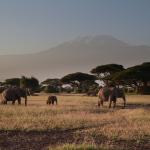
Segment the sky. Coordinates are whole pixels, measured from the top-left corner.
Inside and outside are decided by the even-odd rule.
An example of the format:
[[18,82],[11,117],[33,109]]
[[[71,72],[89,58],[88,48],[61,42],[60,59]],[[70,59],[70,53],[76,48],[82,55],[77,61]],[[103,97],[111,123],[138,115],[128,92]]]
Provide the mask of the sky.
[[65,41],[68,41],[78,37],[86,36],[91,35],[110,35],[129,43],[135,45],[150,45],[150,0],[0,0],[0,55],[7,54],[12,54],[33,53],[49,49],[54,46]]

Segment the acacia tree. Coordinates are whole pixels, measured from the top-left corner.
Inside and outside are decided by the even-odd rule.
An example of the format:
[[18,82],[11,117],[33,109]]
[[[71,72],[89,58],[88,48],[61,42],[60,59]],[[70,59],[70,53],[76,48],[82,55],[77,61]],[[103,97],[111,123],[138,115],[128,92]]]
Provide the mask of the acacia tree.
[[5,85],[18,86],[19,88],[20,84],[20,78],[9,78],[11,79],[6,79],[4,83]]
[[98,92],[98,90],[99,84],[94,81],[95,80],[89,80],[91,81],[87,80],[89,81],[83,81],[79,88],[80,93],[81,92],[86,93],[89,95],[96,96],[96,95]]
[[74,87],[75,90],[76,88],[79,89],[82,85],[84,83],[88,81],[93,81],[94,82],[97,78],[93,75],[88,74],[79,72],[74,73],[70,74],[69,74],[63,77],[61,80],[64,84],[69,84]]
[[22,76],[20,80],[20,87],[23,88],[28,88],[28,78],[24,76]]
[[38,79],[37,79],[34,77],[29,78],[24,76],[22,76],[20,80],[20,86],[23,88],[28,88],[32,90],[32,91],[36,91],[39,87],[39,83]]
[[149,93],[149,88],[148,84],[150,81],[150,62],[145,62],[147,63],[144,63],[140,65],[138,65],[128,68],[125,70],[115,74],[112,79],[115,81],[122,80],[127,83],[133,84],[139,88],[137,89],[141,89],[140,92],[140,93],[144,94]]
[[29,87],[30,88],[34,91],[38,90],[39,86],[39,82],[37,78],[33,77],[32,77],[28,79],[28,83]]
[[62,84],[60,80],[61,79],[54,78],[56,79],[47,79],[41,83],[41,85],[46,84],[47,85],[45,89],[44,88],[45,92],[61,92]]
[[46,84],[56,86],[61,86],[62,84],[60,80],[60,79],[55,78],[53,79],[47,79],[44,81],[40,83],[42,84]]
[[125,70],[123,66],[118,64],[107,64],[105,65],[98,66],[94,68],[90,71],[90,72],[98,77],[99,80],[103,80],[107,85],[108,81],[108,80],[112,79],[110,78],[109,77],[118,72]]
[[121,65],[115,64],[108,64],[104,65],[98,66],[94,68],[90,71],[90,72],[95,75],[99,78],[102,79],[117,72],[123,71],[124,69],[125,68]]

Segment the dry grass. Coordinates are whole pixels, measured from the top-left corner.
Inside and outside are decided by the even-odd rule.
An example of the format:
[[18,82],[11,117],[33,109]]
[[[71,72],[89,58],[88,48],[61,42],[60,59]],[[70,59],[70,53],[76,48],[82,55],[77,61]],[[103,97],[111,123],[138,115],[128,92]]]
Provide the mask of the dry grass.
[[108,109],[106,103],[104,108],[97,108],[97,97],[88,97],[80,95],[75,96],[73,95],[68,96],[58,95],[58,106],[47,106],[46,103],[47,95],[42,95],[38,96],[33,96],[28,98],[28,105],[26,108],[23,104],[20,106],[17,105],[13,106],[11,104],[5,105],[0,105],[0,131],[1,129],[0,138],[0,147],[4,148],[5,141],[1,140],[5,136],[7,140],[9,149],[10,144],[9,140],[12,140],[15,144],[17,141],[17,146],[21,148],[25,145],[21,143],[21,139],[24,139],[24,143],[28,142],[30,144],[26,144],[26,148],[37,148],[36,146],[41,149],[45,148],[51,145],[53,148],[59,145],[68,143],[79,144],[90,144],[95,146],[93,147],[101,147],[107,149],[125,149],[134,148],[141,149],[148,148],[150,145],[149,137],[150,139],[150,96],[138,96],[132,95],[127,97],[128,100],[127,109],[121,109],[122,103],[123,102],[118,100],[116,109]]

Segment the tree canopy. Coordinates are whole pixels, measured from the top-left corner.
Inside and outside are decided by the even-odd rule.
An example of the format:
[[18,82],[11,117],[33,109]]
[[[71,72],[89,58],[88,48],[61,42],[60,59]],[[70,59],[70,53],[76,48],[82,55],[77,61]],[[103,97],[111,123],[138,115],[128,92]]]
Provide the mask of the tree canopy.
[[78,72],[75,73],[69,74],[65,76],[61,79],[62,82],[66,84],[70,84],[74,87],[74,91],[77,92],[77,91],[80,92],[87,92],[89,87],[90,85],[90,87],[96,84],[94,81],[98,78],[96,76],[84,73]]
[[60,80],[61,79],[55,78],[53,79],[46,79],[45,81],[41,82],[41,84],[45,84],[55,86],[61,86],[62,84]]
[[11,79],[6,79],[4,83],[4,84],[14,86],[20,86],[20,78],[9,78]]
[[147,63],[144,63],[140,65],[138,65],[128,68],[125,70],[115,74],[113,78],[113,80],[130,80],[140,82],[138,81],[145,83],[143,84],[147,84],[150,80],[150,62],[145,62]]
[[61,91],[62,87],[61,88],[62,84],[62,81],[61,83],[60,79],[55,78],[53,79],[47,79],[41,83],[41,85],[46,84],[47,85],[44,89],[45,92],[48,93],[56,93]]
[[94,74],[101,79],[102,79],[108,76],[117,72],[123,71],[124,69],[125,68],[121,65],[117,64],[108,64],[104,65],[98,66],[94,68],[90,71],[93,75]]
[[76,73],[69,74],[65,76],[60,80],[64,83],[67,84],[68,82],[68,84],[73,82],[78,81],[79,83],[83,81],[93,81],[97,79],[94,75],[87,74],[85,73],[78,72]]
[[39,83],[38,79],[37,79],[34,77],[29,78],[24,76],[22,76],[22,78],[20,80],[20,86],[24,88],[29,88],[33,90],[31,91],[34,91],[39,88]]

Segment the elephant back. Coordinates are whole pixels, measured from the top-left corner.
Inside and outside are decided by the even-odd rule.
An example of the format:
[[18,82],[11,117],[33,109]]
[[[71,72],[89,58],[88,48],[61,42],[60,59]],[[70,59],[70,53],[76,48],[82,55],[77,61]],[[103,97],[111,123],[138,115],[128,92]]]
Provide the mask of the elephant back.
[[13,101],[17,99],[22,97],[26,97],[26,93],[25,90],[22,89],[17,87],[10,87],[6,89],[5,89],[2,94],[3,99],[9,101]]

